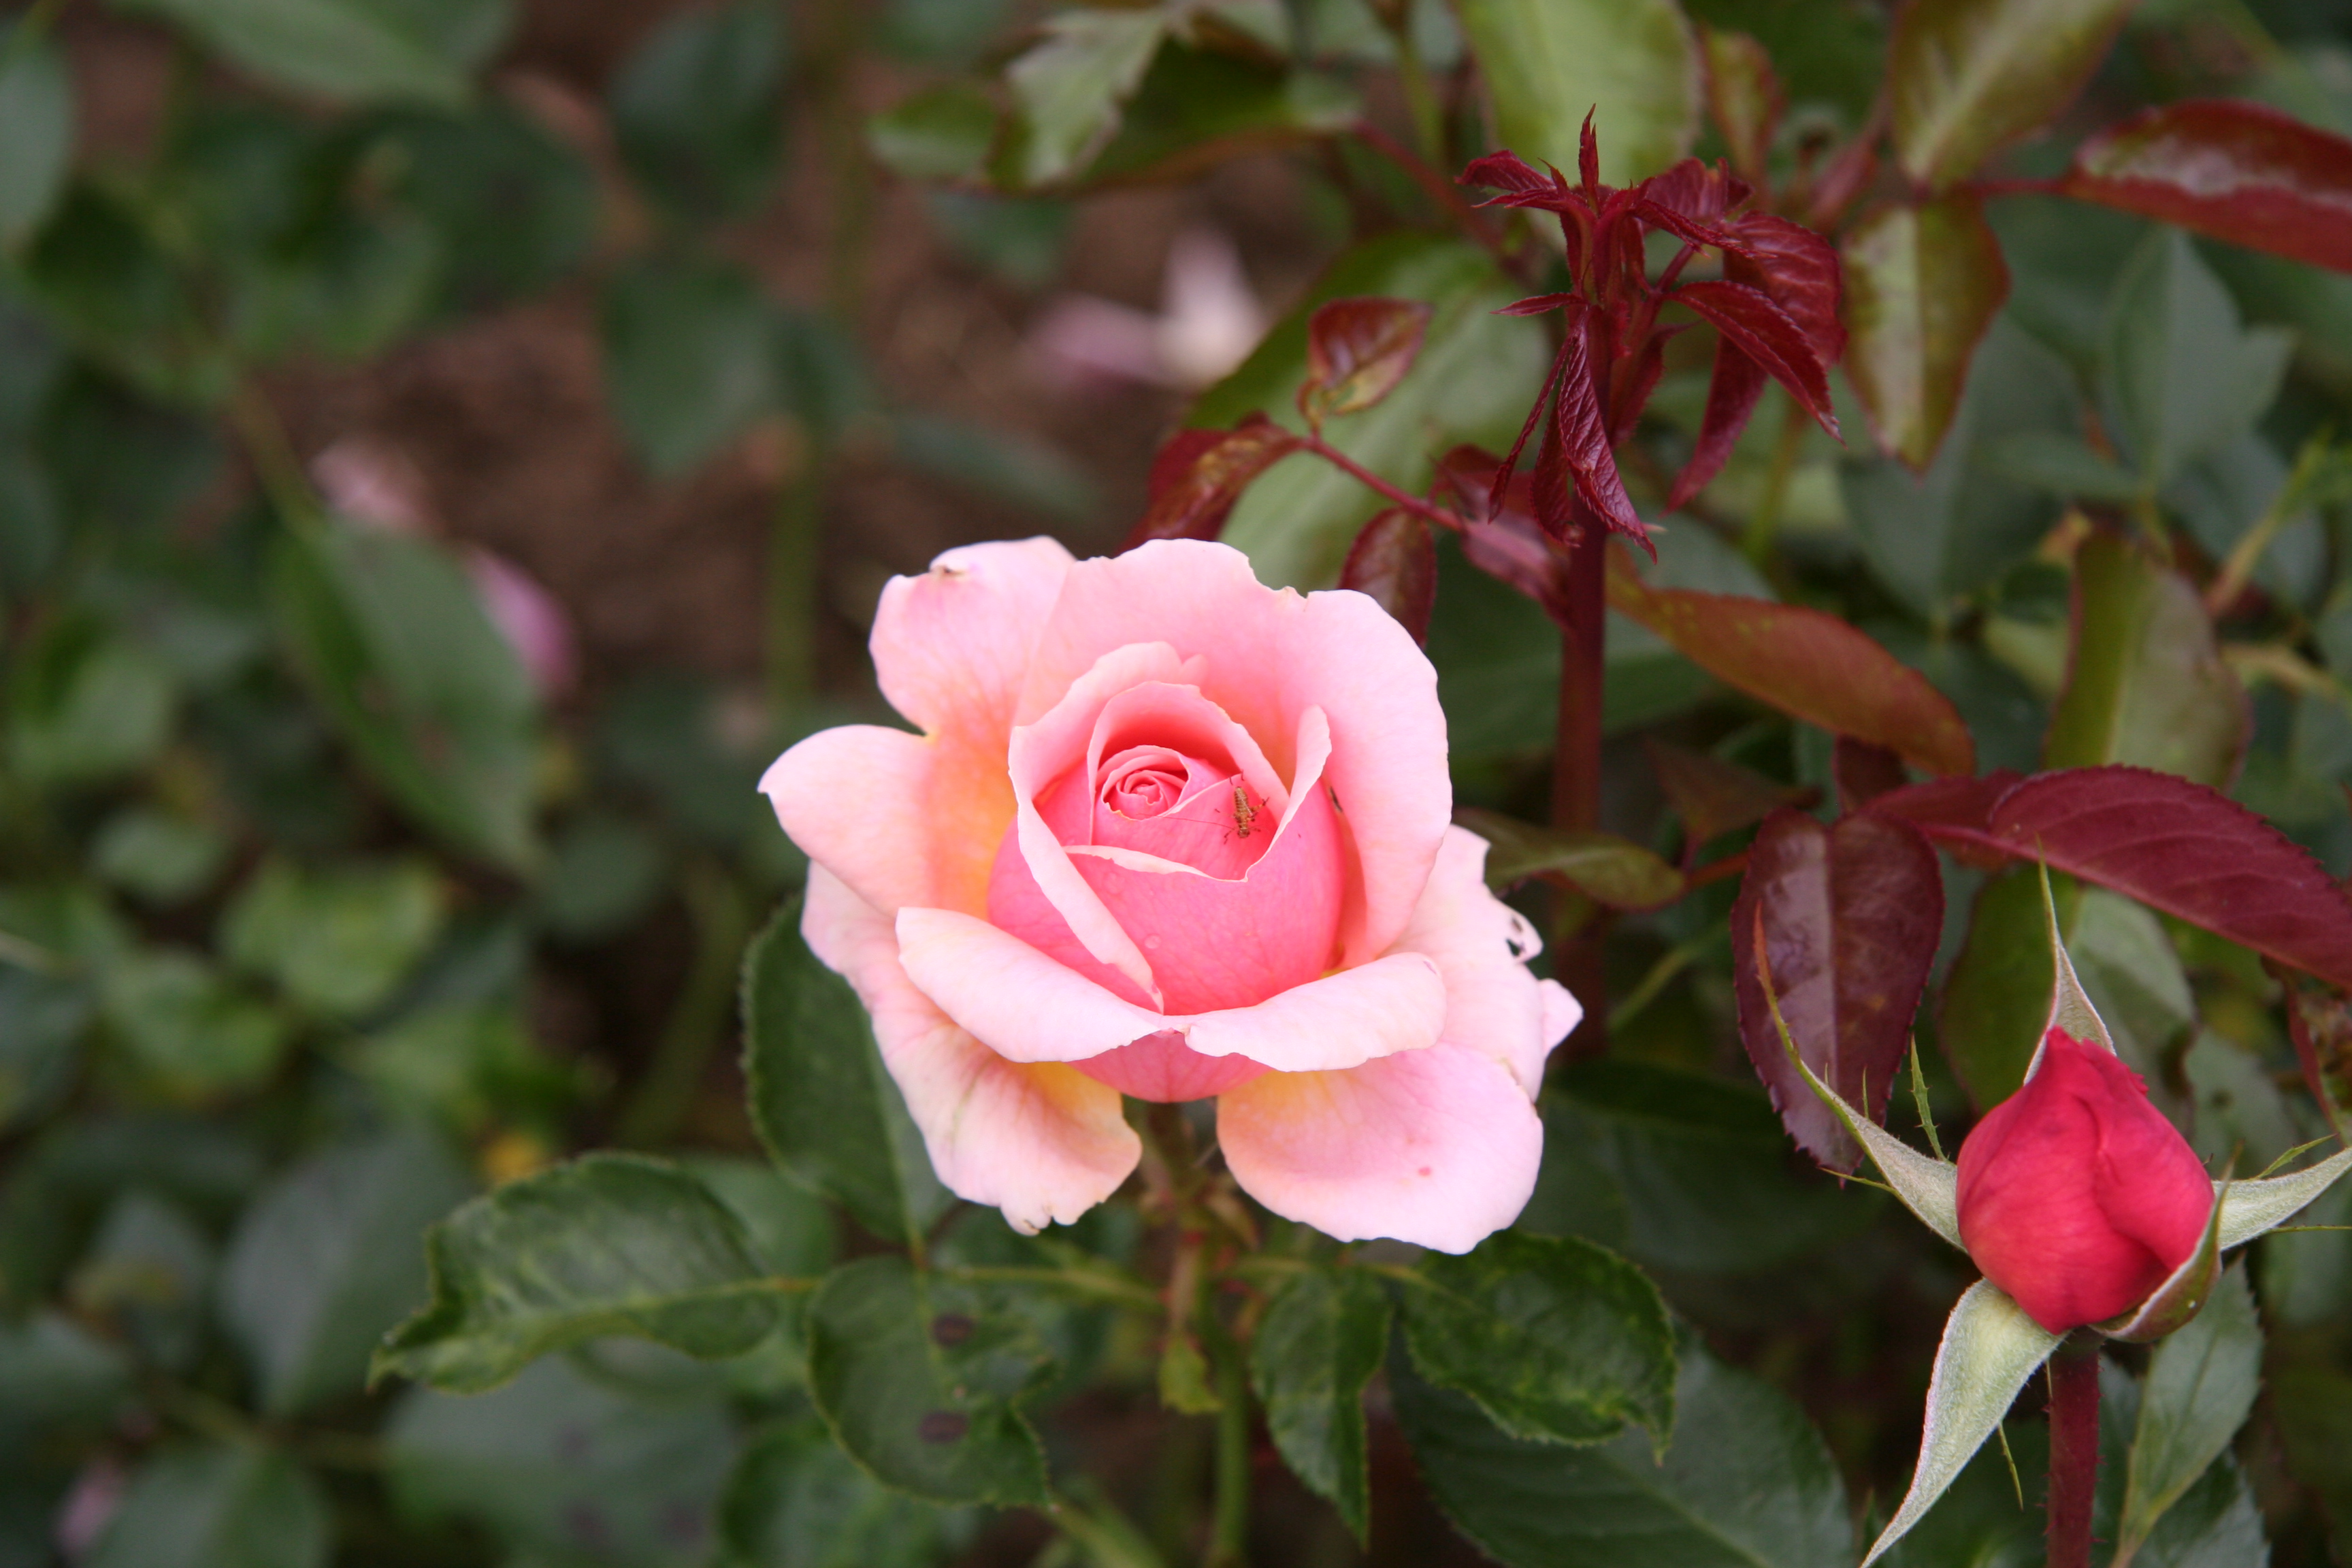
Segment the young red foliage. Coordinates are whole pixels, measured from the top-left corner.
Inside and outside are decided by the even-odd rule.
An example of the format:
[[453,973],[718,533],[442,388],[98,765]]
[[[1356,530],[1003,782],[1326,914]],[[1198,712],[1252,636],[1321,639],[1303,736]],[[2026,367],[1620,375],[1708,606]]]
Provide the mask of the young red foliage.
[[1244,489],[1266,468],[1301,447],[1301,437],[1254,413],[1230,430],[1185,430],[1171,437],[1155,459],[1150,480],[1150,501],[1145,514],[1130,532],[1123,550],[1159,539],[1215,540]]
[[1363,593],[1377,601],[1420,642],[1425,642],[1435,595],[1437,566],[1434,542],[1427,523],[1401,508],[1389,508],[1376,514],[1359,533],[1343,564],[1338,586]]
[[1299,410],[1317,429],[1328,416],[1359,411],[1380,402],[1401,382],[1417,358],[1433,308],[1427,302],[1369,297],[1332,300],[1317,309],[1308,320],[1307,375],[1297,395]]

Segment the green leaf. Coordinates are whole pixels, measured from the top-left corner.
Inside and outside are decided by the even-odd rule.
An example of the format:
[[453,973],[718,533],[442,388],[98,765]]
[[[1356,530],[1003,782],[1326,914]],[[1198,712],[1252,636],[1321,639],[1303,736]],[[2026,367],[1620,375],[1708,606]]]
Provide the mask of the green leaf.
[[2129,0],[1925,0],[1905,11],[1897,26],[1888,64],[1896,159],[1904,174],[1938,191],[1972,173],[1992,153],[2048,120],[2066,105],[2097,66],[2130,8]]
[[235,373],[193,283],[170,248],[160,212],[124,192],[82,181],[72,184],[23,255],[22,281],[79,346],[143,392],[172,403],[201,406],[216,403],[232,385]]
[[680,475],[706,460],[777,404],[771,309],[751,275],[739,268],[714,263],[648,263],[625,272],[611,285],[604,303],[603,330],[610,395],[623,427],[646,466],[659,477]]
[[[1456,241],[1398,233],[1367,242],[1337,260],[1233,374],[1202,395],[1185,416],[1194,427],[1225,427],[1261,409],[1292,430],[1305,430],[1294,400],[1307,375],[1307,321],[1315,308],[1333,299],[1373,295],[1427,301],[1436,307],[1415,364],[1392,394],[1373,408],[1330,422],[1326,439],[1384,479],[1416,493],[1429,483],[1435,457],[1462,441],[1505,448],[1539,386],[1549,357],[1541,328],[1531,321],[1492,314],[1520,293],[1484,252]],[[1262,582],[1307,589],[1331,585],[1363,523],[1386,502],[1356,480],[1310,454],[1296,454],[1273,466],[1243,494],[1221,537],[1247,554]]]
[[919,181],[958,180],[976,175],[986,163],[995,139],[999,119],[997,108],[986,91],[976,84],[960,81],[943,84],[909,96],[892,109],[867,121],[866,135],[868,148],[880,163],[904,178]]
[[1673,0],[1461,0],[1460,20],[1486,79],[1500,145],[1531,161],[1576,169],[1580,128],[1590,110],[1598,135],[1601,180],[1622,186],[1662,170],[1686,153],[1698,128],[1698,57],[1689,27]]
[[2068,684],[2053,708],[2042,761],[2048,769],[2123,763],[2150,767],[2221,788],[2235,775],[2248,736],[2251,719],[2236,679],[2221,661],[2210,616],[2194,587],[2179,574],[2151,560],[2132,542],[2105,534],[2085,539],[2076,554],[2074,639]]
[[2286,1175],[2231,1183],[2221,1203],[2220,1245],[2223,1250],[2237,1247],[2289,1220],[2329,1189],[2338,1179],[2352,1172],[2352,1149],[2347,1149],[2307,1169]]
[[287,858],[272,858],[262,865],[233,899],[222,918],[220,949],[231,963],[274,981],[289,997],[309,1008],[346,1018],[366,1014],[383,1003],[425,954],[440,932],[446,909],[441,880],[429,862],[417,858],[332,868],[304,868]]
[[1217,51],[1171,42],[1162,47],[1123,110],[1117,133],[1084,168],[1088,184],[1177,178],[1239,154],[1263,152],[1346,131],[1362,115],[1361,100],[1343,83],[1331,76],[1306,70],[1285,70]]
[[270,1076],[288,1044],[287,1022],[276,1012],[234,987],[197,954],[180,949],[154,948],[127,953],[110,963],[101,976],[101,1015],[141,1069],[163,1087],[181,1093],[201,1095],[250,1088]]
[[538,717],[535,693],[516,652],[488,619],[470,582],[446,552],[425,541],[387,531],[285,531],[275,543],[271,586],[279,625],[306,679],[375,779],[423,823],[465,851],[510,868],[527,866],[538,854],[530,823]]
[[585,945],[615,936],[644,913],[651,900],[663,889],[668,861],[660,840],[648,829],[616,814],[593,809],[569,820],[551,844],[551,860],[532,893],[531,907],[537,921],[561,940]]
[[877,1483],[835,1444],[820,1423],[805,1420],[775,1427],[753,1438],[728,1482],[719,1514],[726,1545],[741,1568],[930,1568],[965,1543],[977,1520],[967,1514],[925,1506]]
[[125,6],[176,23],[239,68],[278,87],[343,103],[412,101],[454,106],[467,98],[469,87],[460,62],[443,50],[410,7],[372,0],[125,0]]
[[2249,1412],[2259,1388],[2263,1340],[2243,1264],[2227,1269],[2201,1310],[2188,1324],[2157,1345],[2142,1391],[2137,1426],[2132,1444],[2126,1496],[2116,1542],[2117,1562],[2128,1561],[2165,1514],[2224,1450]]
[[2295,343],[2293,332],[2272,327],[2241,328],[2237,307],[2184,234],[2167,227],[2151,233],[2126,268],[2108,305],[2102,393],[2107,416],[2138,472],[2151,485],[2162,485],[2195,458],[2221,449],[2252,428],[2276,395]]
[[135,770],[152,759],[168,740],[178,697],[170,671],[139,645],[113,637],[90,616],[67,615],[51,621],[16,660],[9,690],[12,756],[16,768],[36,784],[64,785],[93,783]]
[[1932,623],[1950,616],[1954,601],[1980,590],[2032,551],[2060,511],[2056,500],[2008,475],[1988,458],[2014,433],[2070,426],[2078,416],[2065,363],[2004,319],[1995,321],[1976,353],[1950,427],[1925,472],[1915,476],[1897,460],[1885,458],[1841,465],[1841,486],[1845,510],[1873,573],[1916,614]]
[[362,1388],[375,1344],[424,1299],[428,1280],[417,1235],[467,1194],[472,1183],[437,1139],[411,1131],[335,1147],[301,1163],[263,1191],[245,1211],[231,1239],[218,1285],[220,1317],[256,1374],[260,1406],[267,1415],[287,1415]]
[[602,1336],[633,1334],[706,1360],[738,1354],[756,1344],[775,1323],[776,1289],[752,1258],[742,1225],[700,1182],[672,1165],[636,1156],[600,1153],[513,1182],[461,1208],[426,1234],[433,1302],[388,1336],[376,1357],[372,1376],[397,1373],[456,1392],[477,1392],[506,1383],[534,1358]]
[[900,1490],[935,1502],[1044,1506],[1048,1500],[1044,1450],[1017,1405],[1049,1376],[1053,1363],[1026,1321],[1003,1304],[1004,1292],[920,1273],[900,1258],[877,1257],[845,1265],[829,1275],[808,1308],[810,1391],[838,1443],[877,1479]]
[[166,1447],[141,1468],[92,1552],[83,1562],[96,1568],[326,1568],[334,1529],[329,1501],[318,1482],[285,1455],[257,1446],[210,1444]]
[[74,93],[62,52],[47,38],[19,39],[14,33],[18,22],[0,33],[0,48],[6,51],[5,65],[0,65],[0,127],[5,127],[8,152],[0,161],[0,248],[14,249],[41,224],[64,185],[74,142]]
[[384,126],[398,194],[430,224],[439,242],[446,304],[469,310],[542,289],[583,260],[596,238],[600,199],[594,175],[579,155],[515,107],[494,100],[464,115],[404,113],[389,117]]
[[1851,1561],[1855,1539],[1843,1485],[1829,1449],[1795,1404],[1759,1379],[1723,1364],[1695,1342],[1683,1347],[1674,1398],[1677,1420],[1662,1464],[1648,1440],[1630,1432],[1601,1447],[1575,1449],[1515,1440],[1491,1425],[1471,1400],[1433,1386],[1395,1361],[1391,1367],[1398,1414],[1424,1477],[1444,1510],[1484,1552],[1513,1568],[1815,1568]]
[[1045,24],[1045,37],[1007,68],[1005,78],[1018,110],[1005,146],[994,161],[998,183],[1018,189],[1054,184],[1079,172],[1116,132],[1125,102],[1135,92],[1166,34],[1169,17],[1161,7],[1127,11],[1075,10],[1057,14]]
[[133,1365],[128,1353],[117,1343],[98,1337],[60,1310],[45,1310],[16,1321],[0,1323],[0,1454],[15,1459],[21,1443],[44,1437],[54,1427],[71,1426],[94,1431],[103,1428],[117,1413],[118,1404],[132,1387]]
[[2041,1328],[1989,1280],[1980,1280],[1962,1295],[1947,1323],[1929,1387],[1919,1458],[1902,1504],[1864,1561],[1867,1568],[1917,1522],[1996,1429],[2025,1383],[2062,1342]]
[[1570,831],[1519,822],[1497,813],[1472,809],[1457,812],[1457,821],[1491,845],[1485,873],[1490,885],[1501,889],[1539,874],[1558,875],[1600,903],[1617,909],[1651,910],[1674,901],[1685,891],[1684,875],[1650,850],[1617,836],[1596,831]]
[[1332,1502],[1360,1543],[1369,1536],[1370,1511],[1362,1392],[1387,1352],[1391,1315],[1389,1300],[1374,1278],[1360,1270],[1316,1268],[1296,1275],[1274,1297],[1251,1344],[1253,1379],[1273,1440],[1292,1471],[1310,1490]]
[[2003,1426],[2000,1442],[1987,1442],[1919,1521],[1880,1560],[1885,1568],[2043,1568],[2046,1563],[2045,1518],[2032,1493],[2047,1468],[2046,1430],[2040,1422],[2021,1421]]
[[2057,431],[2021,431],[1996,443],[1987,455],[1990,466],[2000,474],[2026,485],[2063,497],[2119,504],[2131,502],[2144,494],[2144,486],[2137,477],[2092,450],[2080,437]]
[[698,1568],[709,1562],[716,1500],[737,1455],[733,1423],[719,1398],[635,1399],[591,1379],[565,1359],[551,1359],[528,1367],[513,1383],[488,1394],[459,1396],[415,1389],[395,1408],[383,1436],[388,1490],[403,1515],[420,1523],[458,1516],[487,1525],[509,1548],[554,1563],[599,1563],[657,1568]]
[[1842,245],[1849,343],[1843,362],[1881,447],[1918,473],[1932,462],[1958,413],[1977,345],[2001,307],[2009,283],[1998,240],[1985,222],[1979,199],[1968,193],[1956,193],[1925,204],[1883,207],[1849,231]]
[[622,66],[610,90],[613,128],[621,151],[646,195],[692,217],[709,219],[742,210],[766,193],[776,175],[784,115],[781,100],[787,53],[783,16],[774,0],[737,0],[715,9],[681,11],[657,26]]
[[823,966],[800,936],[800,901],[787,902],[746,951],[742,981],[746,1077],[752,1120],[771,1154],[789,1175],[842,1204],[877,1237],[898,1239],[922,1235],[953,1200],[940,1184],[898,1089],[883,1068],[864,1008],[847,983]]
[[147,902],[165,906],[180,903],[209,889],[233,847],[228,835],[209,825],[147,807],[134,806],[111,816],[91,844],[91,868],[113,885]]
[[87,984],[39,973],[0,962],[0,1131],[9,1131],[50,1110],[68,1088],[83,1036],[92,1016],[94,998]]
[[1662,1444],[1674,1423],[1675,1341],[1663,1301],[1646,1277],[1606,1249],[1572,1238],[1538,1237],[1505,1231],[1462,1257],[1430,1254],[1401,1295],[1406,1342],[1423,1377],[1471,1396],[1496,1425],[1515,1437],[1575,1444],[1603,1442],[1634,1421]]

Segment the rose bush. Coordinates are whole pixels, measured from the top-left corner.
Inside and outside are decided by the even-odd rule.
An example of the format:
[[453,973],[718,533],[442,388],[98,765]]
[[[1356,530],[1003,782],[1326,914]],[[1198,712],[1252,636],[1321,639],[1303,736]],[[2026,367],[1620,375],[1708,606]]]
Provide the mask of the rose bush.
[[1267,590],[1236,550],[1176,540],[1082,563],[1040,539],[950,551],[923,577],[894,579],[882,595],[870,644],[882,692],[922,733],[855,725],[813,734],[780,757],[761,782],[783,827],[813,861],[803,930],[812,949],[856,987],[943,1183],[1026,1231],[1073,1219],[1118,1187],[1140,1157],[1119,1096],[1162,1101],[1218,1098],[1219,1142],[1234,1178],[1266,1207],[1345,1240],[1384,1237],[1459,1252],[1513,1220],[1532,1191],[1542,1146],[1534,1098],[1546,1058],[1580,1013],[1564,989],[1528,972],[1536,934],[1483,884],[1484,841],[1451,825],[1445,731],[1432,668],[1406,631],[1364,595]]
[[2052,1027],[2034,1069],[2018,1092],[1989,1112],[1969,1133],[1958,1156],[1958,1219],[1962,1240],[1980,1269],[2042,1327],[2054,1334],[2112,1319],[2137,1307],[2199,1249],[2215,1198],[2213,1184],[2194,1150],[2151,1102],[2141,1080],[2109,1050]]

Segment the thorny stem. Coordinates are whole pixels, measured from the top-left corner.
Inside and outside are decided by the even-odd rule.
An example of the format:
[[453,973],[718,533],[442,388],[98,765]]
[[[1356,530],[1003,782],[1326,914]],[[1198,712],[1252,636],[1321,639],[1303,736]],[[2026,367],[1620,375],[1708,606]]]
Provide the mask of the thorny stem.
[[2079,1332],[2062,1344],[2048,1363],[2052,1445],[2048,1492],[2048,1568],[2090,1568],[2093,1506],[2098,1464],[2100,1353],[2096,1336]]

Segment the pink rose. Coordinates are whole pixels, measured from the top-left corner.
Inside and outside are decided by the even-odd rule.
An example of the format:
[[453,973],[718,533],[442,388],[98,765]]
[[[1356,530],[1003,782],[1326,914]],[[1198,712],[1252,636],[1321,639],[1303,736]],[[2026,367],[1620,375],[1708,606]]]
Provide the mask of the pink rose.
[[884,590],[870,644],[883,694],[924,733],[856,725],[814,734],[781,757],[761,782],[785,830],[813,860],[803,931],[818,957],[848,978],[872,1014],[881,1050],[947,1186],[1028,1231],[1073,1219],[1118,1188],[1140,1156],[1119,1099],[1219,1099],[1218,1142],[1235,1180],[1268,1208],[1346,1240],[1384,1236],[1458,1253],[1515,1219],[1533,1188],[1542,1142],[1533,1101],[1546,1056],[1580,1015],[1564,989],[1527,971],[1536,934],[1483,884],[1484,841],[1451,826],[1445,732],[1433,668],[1404,630],[1361,594],[1269,591],[1229,546],[1171,541],[1084,563],[1040,539],[961,548]]

